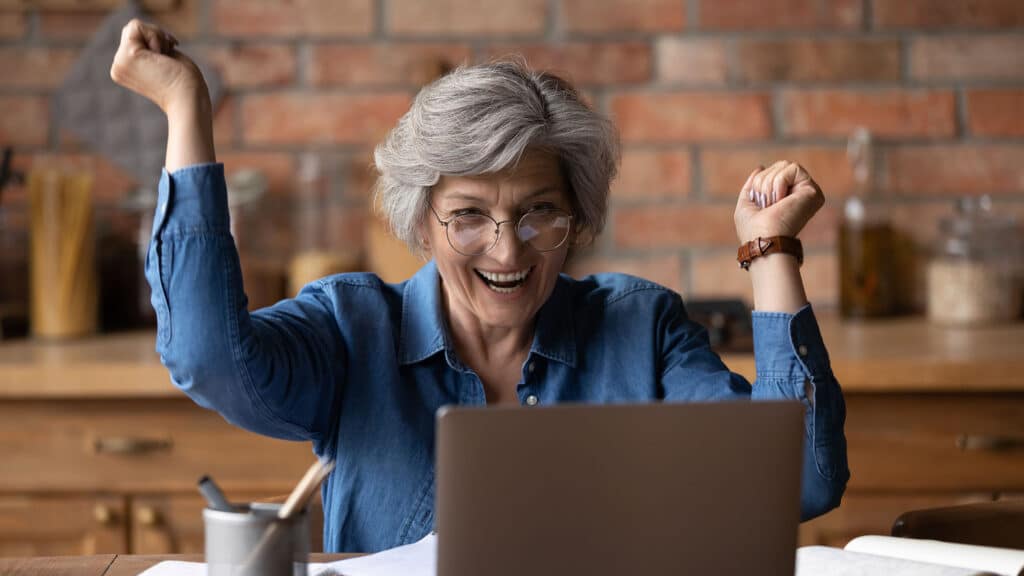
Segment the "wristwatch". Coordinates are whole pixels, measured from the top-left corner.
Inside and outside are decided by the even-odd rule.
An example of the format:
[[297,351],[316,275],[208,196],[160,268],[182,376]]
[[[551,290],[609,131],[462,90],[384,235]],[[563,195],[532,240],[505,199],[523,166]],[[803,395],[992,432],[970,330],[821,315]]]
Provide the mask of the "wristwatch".
[[740,246],[736,257],[741,269],[748,270],[752,260],[759,257],[774,253],[783,253],[793,255],[802,266],[803,260],[803,250],[801,241],[795,237],[781,236],[759,237]]

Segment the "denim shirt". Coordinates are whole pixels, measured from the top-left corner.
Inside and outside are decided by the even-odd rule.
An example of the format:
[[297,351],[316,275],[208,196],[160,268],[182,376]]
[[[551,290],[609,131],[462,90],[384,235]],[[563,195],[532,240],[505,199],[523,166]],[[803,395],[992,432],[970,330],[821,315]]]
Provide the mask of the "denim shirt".
[[[222,164],[204,164],[162,174],[146,272],[158,321],[157,349],[175,385],[202,406],[219,412],[228,422],[260,434],[310,443],[316,455],[334,457],[338,464],[322,489],[325,518],[325,552],[371,552],[417,541],[433,526],[435,413],[443,404],[486,404],[482,380],[458,358],[442,312],[439,274],[432,261],[407,281],[389,285],[370,273],[338,274],[308,284],[298,296],[249,314],[236,249],[230,230]],[[806,406],[801,518],[815,517],[838,505],[848,478],[844,427],[845,405],[810,305],[794,314],[753,312],[757,380],[754,385],[729,370],[710,348],[705,329],[688,319],[679,294],[651,282],[622,274],[600,274],[576,281],[563,274],[537,315],[534,339],[517,388],[520,404],[597,403],[794,399]],[[751,470],[750,486],[756,490],[757,476],[771,471]]]

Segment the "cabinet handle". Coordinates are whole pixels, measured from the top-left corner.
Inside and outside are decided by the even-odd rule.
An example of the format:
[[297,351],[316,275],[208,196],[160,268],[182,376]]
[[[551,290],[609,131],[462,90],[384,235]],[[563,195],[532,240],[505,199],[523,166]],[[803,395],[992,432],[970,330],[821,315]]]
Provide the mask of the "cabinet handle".
[[1024,438],[1018,437],[995,435],[984,435],[962,434],[956,438],[956,446],[962,451],[995,452],[1004,452],[1020,450],[1024,450]]
[[114,523],[114,514],[109,506],[102,504],[96,504],[93,509],[93,516],[97,523],[104,526],[108,526]]
[[171,439],[153,439],[130,437],[101,437],[95,439],[93,445],[94,453],[101,454],[138,455],[159,452],[168,452],[174,447]]
[[158,524],[160,520],[160,516],[157,510],[149,506],[143,506],[136,512],[136,518],[140,525],[153,527]]

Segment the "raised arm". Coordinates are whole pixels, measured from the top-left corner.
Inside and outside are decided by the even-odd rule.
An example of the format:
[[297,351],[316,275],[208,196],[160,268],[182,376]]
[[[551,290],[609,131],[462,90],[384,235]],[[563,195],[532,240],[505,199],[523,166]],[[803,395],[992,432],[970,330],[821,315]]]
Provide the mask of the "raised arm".
[[249,315],[237,252],[230,230],[223,166],[215,163],[210,100],[206,85],[196,65],[176,48],[176,40],[168,33],[135,19],[123,28],[121,42],[111,69],[111,79],[155,102],[167,115],[169,128],[165,170],[159,181],[157,210],[145,266],[157,319],[157,349],[175,384],[202,406],[219,411],[228,421],[260,433],[295,440],[321,440],[332,425],[346,358],[335,317],[332,296],[312,286],[297,297]]
[[181,168],[191,165],[216,162],[213,140],[212,113],[209,92],[201,73],[193,61],[176,48],[178,41],[172,34],[133,18],[122,30],[121,41],[110,71],[111,77],[115,82],[138,93],[157,104],[168,117],[168,138],[165,162],[165,170],[172,173]]

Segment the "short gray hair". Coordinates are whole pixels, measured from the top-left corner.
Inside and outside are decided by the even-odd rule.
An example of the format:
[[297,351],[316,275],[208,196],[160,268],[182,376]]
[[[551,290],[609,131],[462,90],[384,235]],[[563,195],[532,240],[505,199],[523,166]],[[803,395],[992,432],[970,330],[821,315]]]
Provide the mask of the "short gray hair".
[[411,107],[373,153],[378,174],[375,196],[392,232],[419,254],[424,250],[417,229],[428,209],[429,192],[442,175],[467,176],[495,173],[515,165],[529,148],[539,148],[557,155],[568,184],[578,237],[592,239],[602,231],[606,220],[608,191],[619,159],[618,134],[610,121],[587,106],[570,83],[550,73],[531,71],[520,61],[501,61],[488,64],[460,67],[420,90]]

